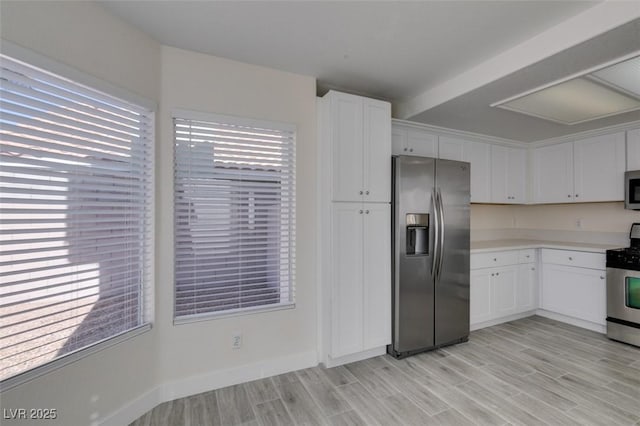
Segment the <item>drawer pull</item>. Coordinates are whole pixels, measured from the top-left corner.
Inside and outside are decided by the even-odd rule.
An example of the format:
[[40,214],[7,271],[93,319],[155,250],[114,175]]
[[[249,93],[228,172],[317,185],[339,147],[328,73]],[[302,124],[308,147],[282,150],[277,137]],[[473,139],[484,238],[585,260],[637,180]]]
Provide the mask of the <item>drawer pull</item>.
[[497,258],[492,259],[495,261],[493,262],[497,261]]
[[567,258],[571,261],[574,259],[571,257]]
[[603,280],[606,278],[604,276],[600,276],[600,279]]

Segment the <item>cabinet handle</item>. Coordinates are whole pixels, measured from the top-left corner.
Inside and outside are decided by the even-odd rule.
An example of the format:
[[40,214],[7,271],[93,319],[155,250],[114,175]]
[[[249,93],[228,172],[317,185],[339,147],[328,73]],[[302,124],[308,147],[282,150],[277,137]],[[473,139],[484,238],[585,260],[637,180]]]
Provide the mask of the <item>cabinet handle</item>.
[[532,267],[531,270],[534,271],[535,271],[535,267]]
[[365,213],[368,214],[369,214],[369,210],[366,210]]
[[571,257],[568,258],[570,262],[571,261],[574,259]]
[[492,259],[494,260],[495,263],[497,260],[497,258]]
[[495,276],[494,272],[493,274],[492,272],[491,276]]
[[576,194],[575,197],[579,197],[579,194]]
[[499,276],[499,273],[496,273],[496,276]]
[[571,195],[569,193],[568,198],[571,198]]
[[408,149],[409,148],[404,148],[405,153]]
[[363,191],[359,191],[359,195],[363,195]]
[[363,214],[363,210],[359,210],[359,214]]
[[371,193],[367,190],[365,194],[368,195]]
[[530,255],[526,255],[526,258],[530,258]]
[[606,278],[604,276],[600,276],[600,279],[603,280]]

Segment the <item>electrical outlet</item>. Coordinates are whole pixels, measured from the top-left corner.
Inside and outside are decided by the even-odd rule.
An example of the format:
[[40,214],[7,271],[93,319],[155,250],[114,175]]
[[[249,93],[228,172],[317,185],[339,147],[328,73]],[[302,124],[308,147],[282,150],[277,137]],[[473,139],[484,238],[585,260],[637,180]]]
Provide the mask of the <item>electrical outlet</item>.
[[240,349],[242,345],[242,333],[240,332],[234,332],[232,335],[232,346],[231,344],[232,349]]

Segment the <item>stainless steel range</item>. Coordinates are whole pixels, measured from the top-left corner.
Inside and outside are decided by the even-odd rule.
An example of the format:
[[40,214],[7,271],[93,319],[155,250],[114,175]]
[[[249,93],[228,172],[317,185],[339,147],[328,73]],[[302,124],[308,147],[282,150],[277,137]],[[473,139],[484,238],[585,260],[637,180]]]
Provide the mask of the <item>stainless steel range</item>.
[[612,339],[635,345],[640,347],[640,223],[634,223],[631,228],[630,235],[630,247],[606,251],[607,281],[607,336]]

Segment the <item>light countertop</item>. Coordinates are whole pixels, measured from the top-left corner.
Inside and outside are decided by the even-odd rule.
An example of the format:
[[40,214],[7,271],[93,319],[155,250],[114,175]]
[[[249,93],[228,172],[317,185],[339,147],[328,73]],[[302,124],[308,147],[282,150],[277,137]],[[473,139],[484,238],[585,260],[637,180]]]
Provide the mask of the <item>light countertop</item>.
[[528,240],[523,239],[505,239],[501,240],[471,241],[471,253],[478,253],[504,250],[527,249],[546,248],[605,253],[606,250],[620,248],[620,246],[606,244],[584,243],[580,243],[565,241]]

